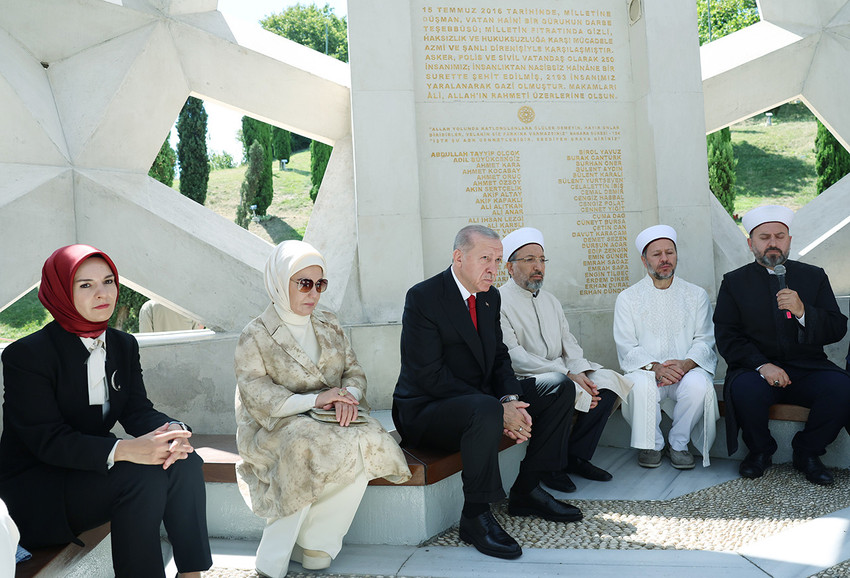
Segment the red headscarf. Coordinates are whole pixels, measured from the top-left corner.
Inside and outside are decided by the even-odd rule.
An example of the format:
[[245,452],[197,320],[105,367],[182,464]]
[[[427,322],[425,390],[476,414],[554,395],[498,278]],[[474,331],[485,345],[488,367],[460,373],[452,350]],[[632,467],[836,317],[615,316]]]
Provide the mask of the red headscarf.
[[119,285],[117,269],[111,259],[104,253],[89,245],[75,244],[57,249],[46,261],[43,267],[41,283],[38,294],[39,299],[63,329],[82,337],[94,337],[101,334],[107,327],[108,322],[97,323],[86,320],[76,309],[73,297],[73,282],[76,271],[82,262],[91,257],[98,256],[106,261],[115,277],[114,281],[117,289]]

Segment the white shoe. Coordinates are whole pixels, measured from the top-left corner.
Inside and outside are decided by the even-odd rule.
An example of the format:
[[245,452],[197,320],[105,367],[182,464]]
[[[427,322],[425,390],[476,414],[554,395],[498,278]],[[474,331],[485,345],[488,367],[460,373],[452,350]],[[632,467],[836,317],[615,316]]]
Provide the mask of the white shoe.
[[292,549],[291,560],[301,563],[304,569],[313,570],[319,570],[328,568],[331,564],[333,559],[329,554],[323,551],[317,550],[304,549],[296,543]]

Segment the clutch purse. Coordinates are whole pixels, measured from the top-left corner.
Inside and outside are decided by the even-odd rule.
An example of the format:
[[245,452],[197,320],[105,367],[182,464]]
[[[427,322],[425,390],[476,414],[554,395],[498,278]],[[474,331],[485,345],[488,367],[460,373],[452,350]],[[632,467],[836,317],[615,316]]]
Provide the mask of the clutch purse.
[[[336,413],[334,409],[324,410],[326,409],[311,408],[308,413],[310,417],[318,421],[328,423],[338,423],[336,417]],[[359,425],[367,423],[366,416],[369,412],[359,411],[356,419],[352,420],[349,425]]]

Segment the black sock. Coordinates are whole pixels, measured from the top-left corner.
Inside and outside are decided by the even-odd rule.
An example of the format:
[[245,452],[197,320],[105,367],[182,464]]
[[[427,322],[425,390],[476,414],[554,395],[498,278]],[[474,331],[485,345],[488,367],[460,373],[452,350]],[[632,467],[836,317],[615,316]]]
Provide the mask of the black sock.
[[481,503],[475,502],[465,501],[462,511],[462,515],[467,518],[471,518],[476,517],[488,511],[490,507],[488,503]]

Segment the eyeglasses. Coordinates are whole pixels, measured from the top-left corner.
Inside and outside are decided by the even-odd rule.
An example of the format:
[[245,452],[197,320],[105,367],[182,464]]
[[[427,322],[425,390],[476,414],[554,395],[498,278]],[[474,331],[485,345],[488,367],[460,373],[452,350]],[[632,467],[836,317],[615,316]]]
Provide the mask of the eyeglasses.
[[544,257],[537,257],[529,256],[524,258],[518,259],[510,259],[509,262],[521,262],[529,265],[536,262],[541,265],[545,265],[549,260]]
[[324,278],[318,280],[314,282],[312,279],[304,278],[294,279],[289,281],[298,285],[298,290],[303,293],[309,293],[313,288],[315,283],[316,292],[320,293],[324,292],[328,285],[328,280]]

